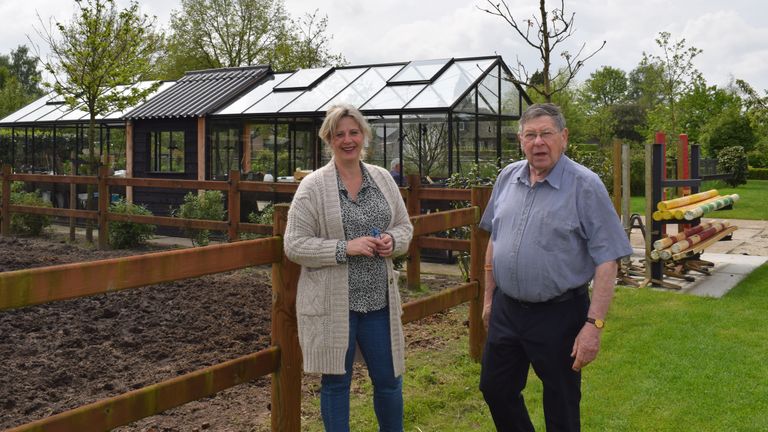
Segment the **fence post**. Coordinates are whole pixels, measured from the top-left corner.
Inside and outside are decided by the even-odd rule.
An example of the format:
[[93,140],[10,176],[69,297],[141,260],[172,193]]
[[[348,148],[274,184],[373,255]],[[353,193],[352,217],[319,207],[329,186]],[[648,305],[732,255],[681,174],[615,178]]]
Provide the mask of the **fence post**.
[[477,223],[473,224],[471,230],[470,255],[470,280],[479,282],[478,295],[470,301],[469,310],[469,334],[470,356],[476,361],[480,361],[482,357],[482,352],[486,337],[486,331],[483,324],[482,317],[485,289],[485,276],[484,267],[486,250],[490,236],[488,232],[479,227],[479,220],[486,209],[493,188],[487,187],[472,187],[471,194],[471,205],[479,207],[479,211]]
[[229,222],[228,237],[229,242],[237,241],[239,234],[240,212],[240,199],[239,184],[241,175],[239,170],[230,170],[228,183],[229,187],[228,192],[228,218]]
[[[417,290],[420,286],[420,266],[421,260],[420,249],[418,245],[418,240],[415,236],[409,245],[407,271],[407,286],[409,290]],[[418,174],[412,174],[407,177],[409,191],[406,203],[408,213],[411,217],[420,215],[421,211],[421,203],[419,191],[421,187],[421,180]]]
[[618,139],[614,139],[612,143],[613,147],[612,151],[613,161],[613,193],[612,199],[615,211],[619,215],[621,215],[622,189],[621,187],[623,167],[622,162],[622,141]]
[[10,199],[11,181],[9,177],[12,171],[10,165],[4,164],[2,167],[2,202],[0,208],[0,235],[5,237],[10,236],[10,212],[9,208],[10,204]]
[[[272,398],[271,421],[272,431],[291,432],[299,432],[300,428],[302,361],[298,338],[295,301],[300,267],[282,254],[281,260],[273,264],[272,277],[273,286],[272,305],[272,344],[280,348],[280,361],[278,369],[272,375]],[[273,222],[273,234],[281,236],[285,233],[289,204],[277,204],[274,211]]]
[[107,218],[110,202],[109,186],[107,182],[108,178],[108,166],[104,165],[100,165],[97,172],[98,186],[98,217],[97,221],[98,225],[98,249],[103,250],[108,249],[109,243],[109,230]]

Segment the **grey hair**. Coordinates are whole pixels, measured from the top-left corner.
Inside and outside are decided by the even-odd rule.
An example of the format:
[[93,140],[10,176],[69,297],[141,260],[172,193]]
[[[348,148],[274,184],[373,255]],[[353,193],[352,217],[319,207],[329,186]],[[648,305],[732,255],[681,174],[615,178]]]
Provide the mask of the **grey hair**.
[[566,121],[560,107],[552,103],[541,103],[539,104],[534,104],[529,106],[522,115],[519,121],[519,133],[522,133],[525,125],[529,121],[543,116],[550,117],[559,131],[561,131],[566,128]]
[[400,160],[399,158],[395,158],[391,160],[390,165],[390,170],[394,170],[395,168],[395,166],[400,165]]

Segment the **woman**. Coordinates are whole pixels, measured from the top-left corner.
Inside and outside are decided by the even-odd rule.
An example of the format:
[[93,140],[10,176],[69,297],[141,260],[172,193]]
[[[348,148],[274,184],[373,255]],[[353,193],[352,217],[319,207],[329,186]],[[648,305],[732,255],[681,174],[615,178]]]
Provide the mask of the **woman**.
[[349,431],[349,396],[353,361],[358,350],[365,360],[374,389],[374,408],[381,431],[402,432],[403,425],[402,374],[404,370],[404,347],[398,277],[392,266],[392,257],[407,252],[413,229],[397,186],[386,169],[361,162],[372,131],[366,120],[358,110],[350,105],[335,105],[328,110],[319,135],[331,150],[332,158],[328,164],[305,177],[301,182],[290,207],[284,241],[285,252],[288,258],[302,266],[296,301],[300,345],[302,349],[304,371],[321,374],[321,412],[326,432]]

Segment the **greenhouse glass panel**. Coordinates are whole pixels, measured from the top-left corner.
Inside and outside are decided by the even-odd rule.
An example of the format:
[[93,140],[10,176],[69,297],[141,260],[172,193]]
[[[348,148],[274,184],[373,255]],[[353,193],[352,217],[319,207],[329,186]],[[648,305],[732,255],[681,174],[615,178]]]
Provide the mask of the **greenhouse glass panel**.
[[236,114],[247,113],[250,107],[272,92],[273,88],[289,76],[289,73],[283,73],[281,74],[275,74],[274,79],[263,83],[250,91],[227,106],[217,112],[216,114]]
[[499,100],[499,90],[498,71],[499,67],[497,65],[494,70],[486,76],[478,86],[479,93],[478,102],[478,113],[495,114],[498,112]]
[[34,148],[32,173],[40,173],[53,174],[54,155],[53,148],[53,134],[52,127],[44,127],[42,128],[35,128],[35,135],[33,141]]
[[386,85],[386,81],[395,73],[403,67],[401,66],[386,66],[382,67],[372,67],[355,81],[326,103],[320,110],[325,111],[333,105],[339,103],[348,103],[358,107],[362,105]]
[[12,142],[11,128],[0,128],[0,164],[12,164],[12,151],[13,147]]
[[[434,179],[444,178],[448,176],[448,131],[447,116],[443,115],[434,116],[403,116],[403,154],[406,168],[415,166],[415,172],[419,172],[420,176],[429,176]],[[421,170],[417,171],[420,166]]]
[[250,138],[249,140],[251,160],[251,171],[262,174],[270,174],[274,172],[274,149],[275,127],[275,123],[254,123],[250,125]]
[[303,69],[299,70],[282,82],[274,87],[275,90],[280,91],[299,89],[305,89],[310,87],[325,75],[331,68],[317,68],[313,69]]
[[[378,117],[374,119],[369,119],[372,128],[373,136],[368,148],[366,160],[369,163],[384,167],[389,171],[391,161],[396,158],[400,158],[399,149],[399,140],[400,134],[399,121],[399,117],[395,116],[389,116],[384,118]],[[405,165],[403,167],[403,174],[406,175]]]
[[291,163],[293,171],[298,170],[305,170],[313,168],[314,153],[315,131],[314,125],[311,119],[297,119],[292,125],[292,132],[293,136],[292,143],[292,158]]
[[209,164],[210,180],[227,180],[231,170],[239,170],[239,158],[240,138],[241,132],[239,128],[228,125],[212,125],[209,138],[211,143]]
[[273,92],[248,109],[244,114],[271,113],[275,113],[279,111],[303,93],[303,90],[296,90],[298,91],[277,92]]
[[469,115],[463,114],[454,116],[454,149],[453,162],[455,167],[454,172],[465,172],[469,170],[472,165],[476,163],[475,154],[475,130],[477,126],[474,115]]
[[285,123],[279,121],[278,125],[276,138],[277,138],[276,144],[278,149],[278,169],[275,177],[279,180],[282,177],[286,177],[293,176],[293,171],[290,165],[291,157],[290,153],[292,149],[290,146],[291,139],[290,134],[288,120],[282,119]]
[[56,159],[55,174],[61,174],[70,175],[74,174],[73,160],[76,158],[77,152],[77,128],[71,127],[67,127],[65,128],[57,128],[56,141]]
[[517,137],[518,125],[519,124],[517,120],[502,120],[501,146],[502,152],[502,158],[501,163],[502,167],[511,162],[522,159],[522,151]]
[[58,119],[69,111],[68,105],[60,105],[47,105],[43,107],[39,110],[33,113],[29,118],[24,120],[31,120],[36,122],[43,121],[53,121]]
[[475,99],[476,91],[474,88],[456,105],[455,112],[460,112],[473,114],[476,113],[477,109],[475,102],[476,98]]
[[417,94],[426,86],[422,84],[415,85],[395,86],[386,87],[364,105],[360,108],[364,110],[401,109]]
[[497,134],[498,128],[497,117],[479,116],[478,127],[478,164],[482,173],[491,172],[495,172],[498,165],[498,156],[497,152],[498,144]]
[[[36,111],[45,107],[47,102],[51,99],[51,93],[40,98],[26,106],[11,114],[2,119],[1,122],[6,123],[21,121],[25,121],[35,118],[31,115]],[[28,116],[31,118],[26,118]],[[44,112],[48,112],[47,110]]]
[[16,128],[13,134],[14,150],[14,166],[21,168],[22,172],[24,172],[29,163],[27,156],[27,147],[28,143],[31,143],[31,136],[29,133],[29,128],[26,127],[22,128]]
[[520,101],[521,99],[519,89],[515,86],[511,77],[506,74],[502,76],[501,87],[502,109],[502,115],[520,116]]
[[440,70],[444,68],[451,59],[437,59],[433,60],[412,61],[396,75],[389,80],[389,84],[422,81],[432,81],[435,76]]
[[312,89],[308,90],[289,105],[281,110],[281,112],[301,112],[316,111],[363,73],[368,68],[356,68],[354,69],[338,69]]
[[416,108],[447,107],[452,106],[455,102],[479,77],[492,63],[493,59],[490,60],[466,61],[457,62],[452,65],[444,72],[440,76],[435,82],[430,85],[410,103],[408,104],[407,108]]

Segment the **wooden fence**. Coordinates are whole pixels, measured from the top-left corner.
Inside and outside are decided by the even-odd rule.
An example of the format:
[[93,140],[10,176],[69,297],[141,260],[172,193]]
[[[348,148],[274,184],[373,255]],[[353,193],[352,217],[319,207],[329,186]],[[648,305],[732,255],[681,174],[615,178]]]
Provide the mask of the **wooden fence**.
[[[277,205],[271,237],[196,248],[160,252],[137,256],[0,273],[0,311],[60,300],[104,293],[264,264],[272,264],[272,346],[261,351],[33,422],[13,428],[9,431],[101,431],[111,429],[207,396],[267,374],[272,373],[272,431],[300,431],[301,380],[302,376],[295,310],[295,301],[299,270],[298,265],[288,260],[282,252],[282,238],[287,218],[288,205]],[[468,282],[404,305],[402,321],[408,323],[469,301],[469,347],[471,356],[476,360],[480,359],[485,336],[481,316],[484,293],[482,271],[488,234],[476,227],[490,194],[490,188],[475,188],[471,190],[425,189],[415,186],[405,191],[409,208],[417,208],[419,199],[471,199],[472,207],[411,217],[414,227],[414,239],[410,248],[415,251],[416,260],[411,256],[407,272],[409,284],[420,281],[418,246],[435,248],[446,246],[456,250],[468,250],[471,255],[470,273]],[[50,182],[49,176],[42,180],[35,175],[12,175],[3,170],[3,225],[11,212],[25,212],[30,209],[23,206],[10,206],[7,201],[10,180],[43,181]],[[463,226],[472,226],[471,240],[462,242],[428,238],[429,234]],[[210,183],[226,183],[233,198],[240,190],[261,190],[261,185],[249,185],[236,179],[229,182],[193,182],[199,186],[211,187]],[[142,186],[172,187],[172,183],[190,183],[137,179],[121,179],[111,184],[143,182]],[[114,216],[105,211],[96,217],[104,226]],[[100,175],[97,179],[101,192],[112,180]],[[106,209],[108,193],[100,193],[99,208]],[[67,212],[77,217],[87,210],[47,209]],[[82,177],[61,176],[73,183],[83,182]],[[296,185],[275,184],[284,193]],[[198,228],[211,226],[189,225]]]

